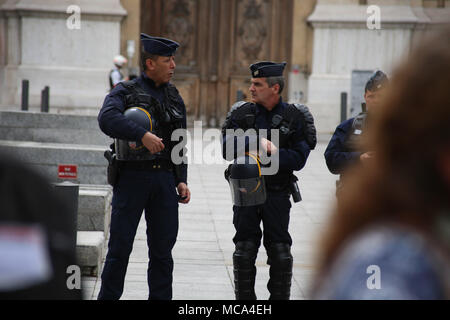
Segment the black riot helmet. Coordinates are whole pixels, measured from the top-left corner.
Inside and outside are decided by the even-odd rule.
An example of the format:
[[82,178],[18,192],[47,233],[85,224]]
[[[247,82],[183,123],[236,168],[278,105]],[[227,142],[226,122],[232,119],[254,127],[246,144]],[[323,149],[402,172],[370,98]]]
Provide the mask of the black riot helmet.
[[[143,145],[141,141],[128,141],[120,139],[116,139],[115,144],[117,156],[117,160],[122,161],[140,161],[151,160],[155,159],[155,156],[151,154],[147,148]],[[128,109],[124,112],[124,116],[128,119],[134,122],[138,125],[150,132],[153,131],[155,124],[150,113],[146,109],[137,107],[133,107]]]
[[232,195],[232,199],[235,206],[251,206],[263,204],[266,200],[266,192],[264,178],[261,174],[261,168],[259,159],[254,155],[247,153],[245,156],[239,157],[229,166],[229,182]]

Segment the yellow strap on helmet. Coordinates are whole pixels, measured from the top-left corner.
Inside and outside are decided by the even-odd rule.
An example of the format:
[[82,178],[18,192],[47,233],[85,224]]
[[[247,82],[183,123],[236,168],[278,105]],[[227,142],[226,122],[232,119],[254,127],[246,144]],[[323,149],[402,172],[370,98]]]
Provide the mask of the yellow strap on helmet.
[[259,157],[256,156],[252,154],[247,152],[248,153],[244,153],[248,156],[249,156],[255,160],[258,166],[259,176],[261,176],[261,170]]
[[136,107],[134,108],[142,111],[148,116],[150,124],[150,131],[152,131],[152,120],[151,116],[148,111],[144,109],[139,107]]

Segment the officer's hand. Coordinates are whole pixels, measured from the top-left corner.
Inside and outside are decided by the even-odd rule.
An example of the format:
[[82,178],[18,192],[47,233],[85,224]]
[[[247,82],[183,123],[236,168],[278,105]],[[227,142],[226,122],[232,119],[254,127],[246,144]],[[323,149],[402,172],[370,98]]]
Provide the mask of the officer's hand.
[[147,149],[153,154],[157,153],[161,151],[165,148],[164,144],[162,143],[162,139],[153,134],[149,132],[148,132],[142,137],[142,142]]
[[186,184],[184,183],[179,183],[177,187],[178,194],[184,199],[179,199],[179,203],[181,203],[185,204],[189,203],[191,196],[190,191]]
[[365,162],[369,160],[374,158],[374,152],[367,152],[360,155],[360,160],[363,162]]
[[278,150],[278,148],[270,141],[264,138],[261,138],[261,146],[265,152],[269,155],[276,154]]

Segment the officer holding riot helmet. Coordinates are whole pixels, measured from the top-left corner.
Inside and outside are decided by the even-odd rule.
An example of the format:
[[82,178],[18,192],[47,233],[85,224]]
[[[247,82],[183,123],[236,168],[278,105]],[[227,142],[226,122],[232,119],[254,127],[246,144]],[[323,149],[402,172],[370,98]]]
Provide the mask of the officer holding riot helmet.
[[[290,105],[282,101],[281,95],[284,85],[283,73],[286,63],[260,62],[249,66],[252,74],[250,92],[253,103],[239,102],[232,107],[222,128],[223,141],[223,157],[232,162],[225,174],[231,188],[234,214],[233,221],[236,231],[234,238],[235,250],[233,257],[235,290],[236,300],[252,300],[257,298],[254,290],[256,271],[255,262],[263,234],[263,243],[267,252],[270,269],[270,279],[267,286],[270,293],[270,300],[289,300],[293,262],[290,249],[293,242],[288,231],[290,208],[290,193],[295,197],[295,201],[299,201],[300,194],[296,188],[296,179],[292,172],[303,168],[311,151],[316,145],[316,135],[313,119],[307,108],[302,105]],[[264,165],[259,156],[266,153],[273,159],[278,158],[278,169],[275,174],[264,175]],[[252,130],[257,135],[239,136],[233,134],[237,129]],[[271,129],[279,133],[278,144],[271,142]],[[241,150],[236,141],[244,139]],[[256,151],[252,146],[252,141],[256,143]],[[259,228],[262,220],[264,232]],[[260,133],[266,130],[266,135]]]
[[184,103],[176,88],[170,82],[175,70],[174,54],[179,46],[175,41],[141,34],[143,74],[134,80],[122,82],[114,88],[106,98],[98,117],[100,128],[106,134],[115,139],[114,150],[109,154],[114,178],[110,180],[114,186],[109,244],[102,277],[102,284],[98,299],[111,300],[119,299],[122,295],[125,275],[137,228],[143,211],[147,222],[147,239],[149,250],[148,281],[150,300],[170,300],[172,296],[172,283],[173,261],[171,252],[176,240],[178,229],[178,202],[187,204],[190,200],[190,192],[187,186],[187,164],[175,165],[171,159],[172,148],[181,141],[170,141],[173,130],[186,128],[186,111]]
[[367,129],[368,114],[370,114],[370,110],[377,108],[381,101],[382,95],[388,82],[387,76],[381,71],[376,71],[366,83],[364,96],[365,102],[362,106],[362,111],[358,116],[349,119],[340,124],[336,129],[328,145],[324,155],[326,160],[327,165],[331,173],[341,175],[339,180],[336,185],[337,187],[336,194],[339,195],[339,190],[343,187],[344,180],[342,175],[347,168],[352,165],[362,163],[374,158],[374,154],[369,150],[362,150],[361,138]]

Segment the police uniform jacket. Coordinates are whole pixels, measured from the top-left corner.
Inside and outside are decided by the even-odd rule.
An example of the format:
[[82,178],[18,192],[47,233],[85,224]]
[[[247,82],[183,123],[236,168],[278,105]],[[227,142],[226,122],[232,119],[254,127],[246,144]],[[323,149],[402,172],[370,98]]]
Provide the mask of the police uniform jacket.
[[[301,121],[297,121],[296,126],[293,133],[290,137],[286,146],[277,146],[279,158],[279,171],[274,177],[274,182],[277,177],[286,177],[294,171],[300,170],[304,167],[310,152],[310,148],[305,140],[305,136]],[[284,112],[288,105],[280,98],[279,103],[269,112],[264,106],[257,104],[255,106],[255,120],[254,129],[267,129],[267,139],[270,140],[270,131],[272,128],[272,118],[276,115],[283,116]],[[246,129],[240,127],[236,118],[237,113],[232,110],[229,114],[223,129]],[[227,159],[226,147],[227,143],[227,140],[232,137],[226,135],[224,131],[223,138],[223,157],[229,161],[234,159]],[[239,145],[236,141],[237,137],[233,136],[235,140],[234,147],[234,155],[238,154],[237,148]],[[245,143],[247,150],[250,143],[249,137],[247,135]]]
[[341,174],[348,166],[359,162],[359,159],[362,152],[355,150],[351,149],[348,143],[353,124],[355,118],[352,118],[345,121],[338,126],[335,131],[327,147],[325,154],[326,163],[331,173],[336,174]]
[[[98,116],[98,120],[100,128],[104,133],[113,138],[121,139],[131,141],[140,141],[147,131],[143,128],[132,121],[126,118],[123,114],[127,107],[124,97],[130,92],[120,83],[108,94],[100,111]],[[172,84],[164,84],[157,87],[152,79],[150,79],[144,72],[142,75],[134,80],[140,87],[153,97],[157,99],[162,106],[167,106],[169,102],[166,93],[166,87]],[[182,164],[180,170],[180,175],[175,183],[179,184],[181,182],[187,183],[187,164]],[[186,129],[186,109],[182,98],[178,95],[178,105],[182,107],[183,115],[182,128]],[[172,142],[163,140],[166,149]]]

